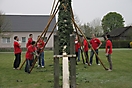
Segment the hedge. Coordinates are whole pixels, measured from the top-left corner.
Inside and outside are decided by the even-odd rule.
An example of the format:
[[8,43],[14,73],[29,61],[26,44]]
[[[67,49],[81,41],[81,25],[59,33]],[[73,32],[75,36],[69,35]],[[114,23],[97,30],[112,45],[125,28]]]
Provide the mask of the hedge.
[[[114,40],[112,41],[113,47],[114,48],[130,48],[130,44],[131,40],[124,40],[126,41],[120,40]],[[103,41],[102,40],[102,44],[101,48],[105,48],[105,43],[107,42]]]
[[[8,48],[10,47],[6,48],[0,48],[0,52],[14,52],[14,48]],[[53,48],[51,47],[47,47],[43,50],[53,50]],[[28,49],[25,48],[21,48],[23,52],[24,50],[24,52]]]
[[[114,40],[112,41],[113,47],[113,48],[132,48],[132,47],[130,47],[130,42],[132,42],[131,40],[121,41],[117,40],[119,41],[115,40]],[[0,52],[13,52],[14,51],[13,48],[0,48]],[[105,48],[105,41],[102,41],[102,46],[99,48]],[[53,48],[47,48],[44,50],[53,50]],[[27,49],[26,48],[22,48],[22,51],[26,51]]]

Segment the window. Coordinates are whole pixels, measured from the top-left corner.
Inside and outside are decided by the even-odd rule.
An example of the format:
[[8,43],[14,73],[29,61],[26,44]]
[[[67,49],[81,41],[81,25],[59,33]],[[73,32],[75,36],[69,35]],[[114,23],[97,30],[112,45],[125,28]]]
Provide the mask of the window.
[[44,40],[45,43],[47,41],[47,37],[45,37]]
[[2,43],[10,43],[11,41],[10,42],[10,37],[2,37]]
[[22,37],[22,43],[25,43],[26,41],[26,37]]

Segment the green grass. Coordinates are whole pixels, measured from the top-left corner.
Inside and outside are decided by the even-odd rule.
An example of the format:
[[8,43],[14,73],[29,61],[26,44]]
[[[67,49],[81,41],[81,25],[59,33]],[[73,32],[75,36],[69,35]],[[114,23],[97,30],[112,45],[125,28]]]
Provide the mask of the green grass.
[[[132,88],[132,50],[114,50],[113,53],[112,57],[113,65],[113,71],[111,72],[106,71],[101,65],[99,66],[95,64],[95,58],[92,59],[94,59],[93,64],[92,66],[83,65],[81,60],[76,67],[76,80],[77,88]],[[25,64],[21,70],[13,70],[13,66],[14,54],[12,53],[0,53],[0,88],[53,88],[54,78],[53,73],[54,75],[53,68],[53,52],[49,51],[46,51],[45,54],[45,68],[39,68],[35,67],[31,73],[32,74],[28,74],[24,72],[24,70]],[[105,54],[103,50],[102,49],[99,53],[99,56],[102,61],[107,68],[109,66],[105,56]],[[22,57],[22,62],[24,59],[25,54],[23,52]],[[61,79],[62,81],[62,76],[60,76],[60,85],[62,84]],[[61,64],[61,59],[60,62]],[[36,65],[37,67],[37,64]]]

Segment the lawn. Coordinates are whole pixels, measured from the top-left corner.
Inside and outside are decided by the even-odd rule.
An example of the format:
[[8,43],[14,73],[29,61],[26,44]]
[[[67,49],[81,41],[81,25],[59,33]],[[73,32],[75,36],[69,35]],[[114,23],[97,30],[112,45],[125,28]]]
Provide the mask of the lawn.
[[[104,69],[101,65],[99,66],[95,64],[95,59],[94,57],[93,65],[91,66],[84,65],[81,59],[81,62],[78,62],[78,65],[76,65],[76,80],[77,88],[132,88],[132,50],[114,50],[113,53],[112,57],[113,65],[113,71],[109,72],[105,70]],[[25,64],[21,70],[13,70],[13,66],[12,68],[14,58],[14,54],[12,53],[0,53],[0,88],[53,88],[54,80],[54,78],[53,73],[54,75],[53,68],[53,52],[51,51],[46,51],[45,54],[45,68],[36,68],[37,64],[36,63],[35,67],[31,73],[32,74],[28,74],[24,72],[24,70]],[[108,67],[108,63],[105,56],[104,50],[100,50],[99,55],[100,58],[106,67]],[[60,85],[62,85],[62,75],[60,72]],[[25,54],[23,52],[22,57],[22,62],[24,59]],[[60,60],[60,62],[61,63],[62,60]],[[61,68],[61,64],[60,64],[60,68]],[[61,71],[62,73],[62,70]]]

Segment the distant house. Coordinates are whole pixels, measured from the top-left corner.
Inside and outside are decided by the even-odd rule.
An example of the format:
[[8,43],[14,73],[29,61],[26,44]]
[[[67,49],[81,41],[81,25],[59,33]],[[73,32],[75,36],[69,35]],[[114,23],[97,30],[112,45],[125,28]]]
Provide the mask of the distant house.
[[126,27],[125,27],[114,29],[109,33],[107,33],[111,36],[112,40],[132,40],[132,26],[128,26]]
[[[22,42],[21,47],[25,48],[26,44],[26,43],[28,40],[28,36],[31,32],[33,35],[33,40],[37,40],[37,36],[41,34],[46,26],[48,22],[50,16],[48,15],[5,15],[6,19],[6,21],[8,20],[9,22],[8,23],[10,24],[10,28],[9,32],[5,33],[0,36],[0,48],[9,48],[7,47],[13,48],[13,43],[14,39],[13,39],[15,35],[18,35],[19,36],[19,40]],[[48,31],[46,35],[46,37],[47,39],[52,30],[56,22],[56,19],[54,18],[51,23],[49,27]],[[54,32],[46,46],[48,48],[53,48],[53,36],[56,32],[56,29],[55,32]]]

